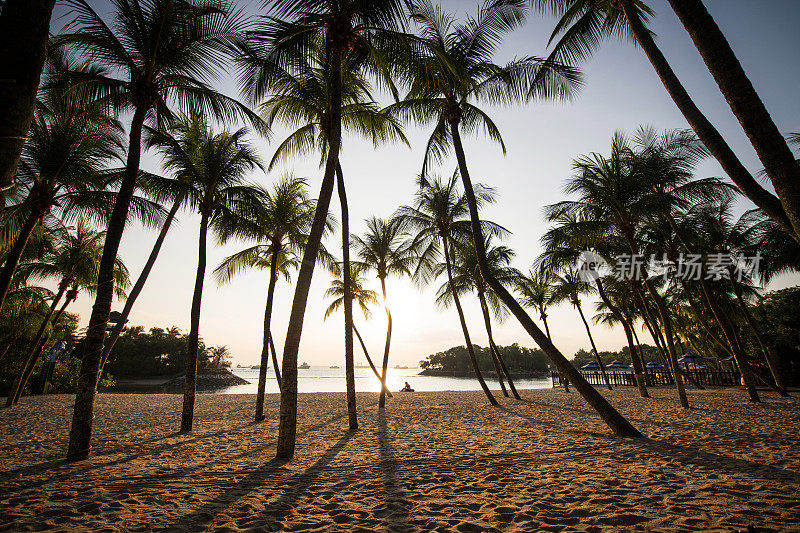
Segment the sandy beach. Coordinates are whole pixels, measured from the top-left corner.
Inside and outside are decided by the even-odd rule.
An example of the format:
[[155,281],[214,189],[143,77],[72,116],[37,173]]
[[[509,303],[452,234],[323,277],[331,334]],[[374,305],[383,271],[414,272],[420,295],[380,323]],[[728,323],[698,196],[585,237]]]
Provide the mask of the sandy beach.
[[359,394],[361,430],[348,434],[343,393],[301,394],[297,458],[286,464],[274,460],[278,395],[267,396],[267,421],[252,424],[253,395],[199,395],[193,435],[177,435],[181,403],[180,395],[99,395],[97,407],[94,452],[90,460],[78,463],[63,462],[73,397],[69,396],[25,397],[17,408],[0,411],[0,530],[111,531],[601,531],[800,531],[800,401],[764,393],[764,404],[748,405],[742,389],[688,391],[693,410],[682,411],[671,389],[653,389],[653,400],[639,398],[633,390],[603,391],[648,439],[615,439],[576,393],[548,390],[522,391],[523,401],[502,399],[500,408],[489,407],[480,391],[396,394],[383,415],[377,410],[377,394]]

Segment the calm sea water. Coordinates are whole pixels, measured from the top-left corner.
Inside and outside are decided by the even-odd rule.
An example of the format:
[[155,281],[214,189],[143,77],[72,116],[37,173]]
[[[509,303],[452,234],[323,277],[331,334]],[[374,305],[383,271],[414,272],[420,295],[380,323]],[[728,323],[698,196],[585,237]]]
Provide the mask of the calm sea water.
[[[480,385],[475,378],[461,378],[422,376],[418,375],[421,369],[417,368],[402,369],[388,368],[387,385],[392,392],[401,389],[406,381],[417,391],[455,391],[480,390]],[[312,367],[308,369],[298,369],[298,392],[345,392],[346,386],[344,368]],[[220,394],[256,394],[259,371],[258,369],[233,368],[232,372],[250,382],[249,384],[229,387],[209,392]],[[380,391],[379,382],[370,368],[355,368],[356,390],[360,392],[376,392]],[[551,388],[551,381],[548,377],[542,379],[525,379],[515,380],[515,387],[520,388]],[[279,393],[273,369],[270,367],[267,372],[266,393]],[[488,373],[484,376],[491,389],[499,390],[499,385],[496,379],[489,379],[494,373]]]

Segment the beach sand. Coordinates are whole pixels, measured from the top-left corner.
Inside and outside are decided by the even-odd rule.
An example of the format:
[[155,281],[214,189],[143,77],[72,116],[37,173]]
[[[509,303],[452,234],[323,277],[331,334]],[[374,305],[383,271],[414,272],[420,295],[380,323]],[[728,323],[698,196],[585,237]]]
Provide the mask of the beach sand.
[[551,390],[521,391],[522,401],[501,398],[501,407],[490,407],[480,391],[396,394],[383,415],[377,410],[377,394],[359,394],[360,431],[348,433],[343,393],[301,394],[296,458],[288,463],[274,461],[279,396],[267,396],[267,421],[251,424],[254,395],[199,395],[193,435],[177,435],[182,397],[178,395],[99,395],[93,455],[87,462],[64,463],[73,398],[69,396],[25,397],[17,408],[0,411],[0,530],[117,531],[527,531],[744,531],[800,531],[800,398],[782,399],[765,391],[763,404],[746,404],[746,394],[739,389],[688,391],[693,410],[682,411],[672,389],[652,389],[653,399],[640,399],[634,390],[602,391],[648,438],[616,439],[577,394]]

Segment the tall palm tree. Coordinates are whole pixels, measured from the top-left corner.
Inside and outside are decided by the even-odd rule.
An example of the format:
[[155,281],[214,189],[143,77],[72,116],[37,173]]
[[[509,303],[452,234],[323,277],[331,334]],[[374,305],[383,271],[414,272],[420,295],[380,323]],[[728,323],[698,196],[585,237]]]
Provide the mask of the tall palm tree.
[[386,280],[389,275],[400,277],[411,274],[415,260],[405,234],[402,220],[398,218],[382,219],[374,216],[366,220],[367,229],[363,236],[352,236],[360,264],[366,269],[375,272],[381,285],[383,304],[387,317],[387,330],[382,364],[381,379],[382,387],[379,399],[379,408],[385,408],[385,400],[386,380],[392,331],[392,315],[387,297]]
[[[58,288],[34,338],[29,347],[23,362],[22,368],[7,399],[6,408],[16,403],[20,397],[49,336],[47,332],[51,325],[57,322],[69,304],[76,299],[81,288],[91,293],[96,293],[96,276],[102,254],[102,243],[105,236],[103,231],[96,231],[82,219],[78,219],[74,232],[70,231],[61,232],[61,239],[54,250],[37,261],[26,263],[20,266],[20,274],[39,279],[58,279]],[[116,258],[114,273],[117,296],[123,296],[128,284],[128,272],[121,259]],[[57,307],[60,302],[62,307]]]
[[103,74],[84,75],[77,72],[70,76],[77,85],[77,90],[96,96],[99,102],[109,106],[118,114],[124,111],[132,111],[126,164],[118,195],[107,228],[105,252],[98,273],[98,292],[89,323],[79,377],[68,452],[68,459],[79,460],[88,457],[91,440],[95,391],[113,293],[113,265],[123,233],[140,166],[142,133],[146,121],[162,126],[174,118],[173,110],[176,105],[194,110],[201,110],[223,121],[246,116],[256,127],[261,123],[257,116],[239,103],[213,90],[207,83],[218,75],[230,46],[236,39],[243,21],[226,0],[148,0],[112,0],[111,23],[107,22],[84,0],[65,0],[75,18],[71,25],[72,32],[58,37],[57,43],[69,46],[101,65]]
[[199,212],[201,218],[198,246],[198,263],[191,312],[191,324],[188,339],[181,432],[190,432],[192,428],[195,397],[200,318],[203,284],[205,278],[207,247],[207,235],[209,228],[224,235],[230,227],[242,223],[238,212],[246,212],[258,205],[257,191],[243,182],[248,172],[262,166],[259,159],[250,143],[245,138],[246,130],[214,132],[198,114],[178,119],[170,132],[152,131],[148,137],[148,147],[158,148],[162,155],[164,169],[174,173],[190,185],[187,195],[187,203]]
[[37,91],[46,56],[51,14],[56,0],[5,0],[0,11],[0,79],[7,80],[0,84],[0,137],[0,216],[2,216],[7,192],[16,171],[27,133],[33,120]]
[[[280,96],[267,100],[267,108],[272,107],[272,115],[289,121],[302,120],[302,126],[280,146],[288,151],[307,151],[317,139],[324,164],[324,172],[315,216],[298,276],[284,349],[281,406],[277,457],[292,458],[295,448],[297,404],[297,359],[306,303],[334,185],[334,177],[338,178],[343,222],[343,261],[349,261],[349,225],[343,176],[339,160],[343,125],[347,116],[347,96],[363,97],[366,91],[347,81],[362,79],[365,73],[377,73],[388,82],[385,48],[390,41],[396,41],[399,18],[403,10],[403,2],[399,0],[337,0],[326,3],[309,0],[287,0],[274,4],[270,13],[256,30],[252,31],[243,47],[241,84],[255,102],[273,91]],[[345,298],[345,353],[348,388],[347,399],[350,428],[357,429],[352,340],[352,302]],[[308,62],[315,59],[320,83],[298,86],[295,78],[314,79],[314,65]],[[348,86],[357,88],[348,94]]]
[[[744,166],[719,132],[700,110],[684,87],[657,45],[646,25],[653,12],[643,0],[532,0],[533,4],[546,13],[555,15],[559,20],[549,41],[557,41],[550,56],[554,60],[564,60],[572,62],[588,58],[605,38],[620,37],[635,41],[642,48],[670,96],[698,137],[720,164],[725,172],[744,194],[778,223],[798,241],[800,237],[796,229],[794,214],[791,220],[785,208],[792,204],[767,191]],[[797,209],[796,197],[790,195],[786,200],[795,200],[793,209]],[[785,191],[776,184],[776,189],[782,195]]]
[[580,81],[579,72],[556,62],[534,58],[524,58],[500,67],[492,61],[493,54],[505,34],[523,22],[527,11],[522,0],[495,0],[484,2],[477,18],[469,17],[465,23],[453,27],[451,19],[426,1],[413,10],[413,19],[423,26],[420,44],[424,51],[421,61],[412,62],[408,73],[412,86],[406,101],[398,106],[397,112],[421,122],[434,121],[436,125],[426,151],[426,159],[440,157],[451,142],[457,158],[479,263],[483,277],[512,313],[563,374],[567,377],[616,434],[639,437],[640,433],[605,400],[574,368],[539,328],[506,288],[491,275],[487,261],[477,200],[467,166],[466,157],[461,140],[461,130],[473,132],[482,127],[492,139],[501,140],[499,131],[487,114],[471,102],[497,104],[511,103],[530,98],[567,98]]
[[[510,373],[494,340],[491,322],[491,313],[499,322],[507,317],[507,310],[482,277],[471,238],[464,241],[453,241],[453,284],[458,294],[462,296],[475,292],[477,294],[488,338],[490,352],[500,386],[504,396],[509,397],[503,379],[504,375],[515,398],[521,399],[515,387]],[[487,239],[486,246],[488,262],[495,277],[506,285],[513,285],[519,280],[521,273],[509,265],[515,254],[510,248],[501,245],[495,246]],[[437,303],[447,307],[455,300],[448,281],[437,290]],[[436,264],[437,277],[446,271],[447,263]]]
[[[283,275],[288,282],[292,272],[299,264],[298,256],[302,252],[315,211],[315,202],[308,197],[307,182],[304,178],[296,178],[286,175],[268,189],[258,188],[259,201],[251,212],[241,214],[240,220],[229,228],[222,228],[222,241],[235,237],[256,242],[256,244],[225,258],[215,271],[218,282],[227,283],[236,274],[248,268],[266,269],[270,271],[264,320],[263,338],[255,414],[255,421],[265,420],[263,409],[266,380],[266,370],[269,364],[270,344],[272,336],[271,321],[275,289],[278,276]],[[281,378],[277,356],[273,348],[272,361],[280,391]]]
[[672,7],[691,37],[724,97],[750,140],[772,183],[797,236],[800,236],[800,194],[797,189],[797,184],[800,180],[800,166],[788,145],[787,140],[780,132],[746,74],[724,35],[701,0],[669,0]]
[[612,388],[603,363],[596,346],[588,323],[582,310],[580,295],[584,293],[592,293],[592,287],[585,281],[578,277],[577,273],[571,270],[567,270],[560,275],[555,275],[553,290],[551,294],[551,304],[557,304],[566,301],[568,301],[578,313],[585,328],[596,360],[599,366],[605,382],[610,391]]
[[[360,308],[365,319],[369,320],[373,316],[369,306],[378,304],[379,298],[378,293],[366,287],[365,267],[359,263],[352,263],[350,269],[351,273],[349,287],[351,298]],[[342,263],[333,263],[332,268],[333,277],[330,287],[325,291],[325,296],[332,299],[324,315],[325,320],[345,304],[345,284],[342,279],[343,267]],[[364,341],[354,323],[353,331],[358,339],[365,357],[369,365],[388,397],[392,398],[392,394],[383,382],[381,375],[375,366],[368,352]]]
[[[452,251],[453,241],[468,239],[470,234],[469,221],[465,219],[468,212],[466,197],[458,188],[458,170],[448,180],[420,175],[413,206],[403,206],[398,209],[396,217],[400,219],[404,227],[414,234],[412,249],[418,257],[418,264],[414,272],[414,279],[419,283],[428,283],[435,275],[434,266],[439,258],[443,259],[454,304],[458,314],[471,364],[482,389],[492,405],[497,405],[496,400],[487,386],[478,365],[462,308],[453,279],[452,262],[453,258]],[[478,185],[475,189],[481,205],[491,202],[495,198],[492,190]],[[495,223],[484,221],[480,221],[488,235],[502,235],[507,231]]]

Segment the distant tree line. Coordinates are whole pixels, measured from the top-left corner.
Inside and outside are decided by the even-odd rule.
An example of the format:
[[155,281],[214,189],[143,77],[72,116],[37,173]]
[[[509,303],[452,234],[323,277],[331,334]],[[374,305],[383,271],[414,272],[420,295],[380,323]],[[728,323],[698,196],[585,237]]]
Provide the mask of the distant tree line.
[[[510,346],[497,346],[499,352],[511,372],[547,372],[549,360],[541,349],[531,349],[515,343]],[[471,372],[472,368],[466,347],[462,345],[429,355],[419,363],[420,368],[424,369]],[[494,370],[490,348],[473,345],[473,349],[477,359],[479,368],[483,371],[490,372]]]

